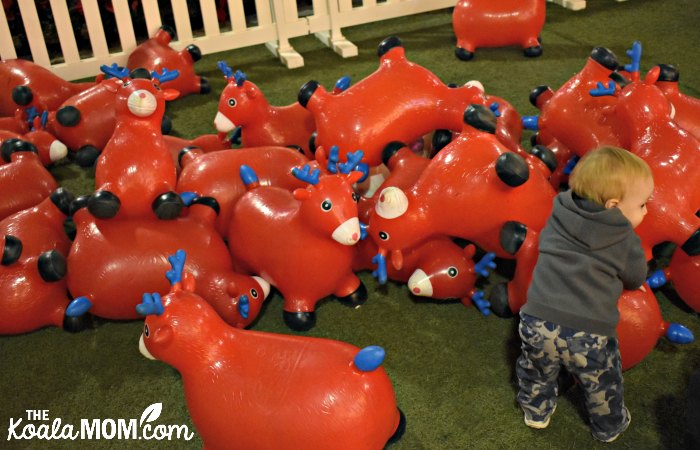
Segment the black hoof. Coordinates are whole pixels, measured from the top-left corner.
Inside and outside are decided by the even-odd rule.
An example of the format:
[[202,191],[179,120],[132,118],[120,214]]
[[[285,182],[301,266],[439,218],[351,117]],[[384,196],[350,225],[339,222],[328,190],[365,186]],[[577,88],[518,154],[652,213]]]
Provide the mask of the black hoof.
[[177,218],[180,214],[181,211],[184,206],[184,203],[179,195],[174,192],[168,192],[159,196],[153,201],[152,206],[153,211],[158,218],[162,220],[171,220]]
[[59,124],[65,127],[72,127],[78,125],[81,119],[81,115],[80,111],[74,106],[65,106],[59,109],[56,114],[56,119]]
[[498,157],[495,166],[498,177],[508,186],[515,187],[522,185],[529,179],[529,167],[523,158],[519,155],[513,152],[506,152]]
[[531,149],[530,153],[542,161],[546,165],[550,172],[554,172],[557,168],[558,162],[554,153],[554,152],[545,146],[541,145],[536,145]]
[[74,195],[64,187],[59,187],[51,193],[50,198],[52,202],[64,215],[69,216],[71,213],[71,206],[75,199]]
[[32,144],[30,142],[15,138],[9,138],[4,141],[0,147],[0,151],[2,154],[2,158],[7,162],[11,162],[11,155],[16,152],[20,152],[24,151],[33,152],[38,154],[37,148]]
[[352,293],[347,296],[343,297],[338,297],[338,299],[343,305],[351,307],[358,307],[365,303],[368,297],[368,293],[366,287],[361,281],[358,288]]
[[317,136],[317,132],[315,130],[311,135],[309,139],[309,149],[311,154],[315,156],[316,150],[316,145],[315,141]]
[[88,198],[87,205],[88,209],[93,216],[100,219],[108,219],[114,217],[119,211],[121,204],[119,199],[112,193],[108,191],[97,191]]
[[285,146],[288,148],[295,150],[303,155],[305,154],[303,149],[298,145],[292,144]]
[[202,55],[201,51],[199,47],[193,44],[190,45],[186,47],[186,49],[191,56],[193,61],[195,62],[199,61],[202,57]]
[[69,216],[73,216],[79,209],[87,207],[90,196],[88,195],[83,195],[77,197],[71,202],[69,210]]
[[513,221],[507,221],[500,230],[499,239],[502,248],[511,255],[515,255],[521,247],[527,236],[527,226],[519,222]]
[[203,77],[200,77],[200,89],[199,93],[202,94],[209,94],[211,91],[211,86],[207,78]]
[[393,48],[398,47],[403,47],[402,41],[396,36],[392,36],[385,39],[379,44],[377,53],[380,58]]
[[464,123],[473,127],[478,130],[493,134],[495,134],[496,128],[496,118],[493,112],[486,106],[478,104],[470,104],[465,110],[463,117]]
[[87,168],[92,167],[95,163],[101,152],[95,147],[91,145],[85,145],[78,150],[73,158],[76,163],[81,167]]
[[386,166],[390,160],[393,156],[395,154],[402,148],[406,147],[406,144],[398,141],[392,141],[385,146],[382,152],[382,161]]
[[536,107],[538,106],[537,104],[537,100],[541,94],[550,90],[550,87],[546,85],[541,85],[536,87],[530,92],[529,96],[529,100],[532,105]]
[[668,64],[658,64],[660,71],[658,81],[662,81],[677,82],[679,81],[680,75],[678,69],[674,65]]
[[148,69],[142,68],[136,68],[130,72],[130,78],[135,79],[152,79],[151,73]]
[[66,273],[66,259],[61,253],[56,250],[52,250],[43,253],[39,256],[38,263],[38,270],[40,275],[44,281],[51,282],[57,281],[63,278]]
[[529,47],[524,49],[523,51],[525,56],[528,57],[536,57],[541,56],[542,52],[542,47],[540,46],[532,46],[534,47]]
[[610,70],[615,70],[618,68],[619,64],[618,60],[615,54],[610,50],[606,48],[602,47],[597,47],[593,49],[591,54],[591,58],[598,63],[603,66]]
[[319,83],[314,80],[310,80],[303,85],[300,89],[298,96],[298,101],[305,109],[308,103],[308,102],[314,93],[319,87]]
[[206,206],[211,208],[216,214],[218,216],[220,212],[220,206],[217,200],[213,197],[207,196],[199,197],[192,201],[192,205],[198,204]]
[[63,224],[63,228],[66,235],[71,241],[74,241],[76,236],[77,236],[77,228],[74,221],[73,221],[72,217],[69,217],[64,220]]
[[12,99],[17,105],[22,106],[28,106],[32,102],[33,98],[33,94],[31,90],[28,86],[16,86],[12,91]]
[[164,115],[162,119],[161,126],[161,133],[165,135],[169,134],[172,130],[172,121],[169,117]]
[[456,48],[455,49],[455,54],[457,58],[463,61],[469,61],[473,59],[474,57],[474,52],[471,52],[463,48],[458,47]]
[[315,312],[293,312],[283,311],[283,318],[286,325],[291,329],[295,331],[307,331],[314,327],[316,322],[316,316]]
[[163,25],[159,28],[166,32],[170,35],[171,39],[176,39],[176,31],[171,26],[167,25]]
[[92,316],[88,313],[84,313],[83,315],[75,317],[65,316],[64,314],[63,325],[63,329],[68,332],[75,333],[82,331],[88,328],[92,325]]
[[403,412],[400,408],[397,408],[399,412],[400,416],[400,420],[397,428],[394,433],[389,439],[385,445],[388,446],[393,444],[400,440],[405,432],[406,428],[406,418]]
[[439,129],[434,132],[431,142],[432,146],[432,150],[433,154],[439,151],[449,144],[452,140],[453,134],[451,130],[443,129]]
[[21,240],[14,236],[10,235],[5,235],[3,253],[0,262],[1,265],[8,265],[12,264],[18,260],[21,255],[23,247]]
[[491,305],[491,311],[493,311],[495,315],[501,318],[512,318],[514,315],[509,306],[508,299],[508,291],[506,283],[501,283],[493,286],[489,297],[489,301]]
[[686,252],[690,256],[694,256],[700,254],[700,229],[694,232],[692,236],[681,246],[682,250]]

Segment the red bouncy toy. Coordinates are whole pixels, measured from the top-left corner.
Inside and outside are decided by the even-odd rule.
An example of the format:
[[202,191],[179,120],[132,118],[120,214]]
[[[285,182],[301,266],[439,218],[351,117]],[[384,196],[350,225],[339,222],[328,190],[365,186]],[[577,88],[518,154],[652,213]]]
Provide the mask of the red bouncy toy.
[[241,165],[247,165],[257,174],[259,183],[265,186],[276,186],[291,191],[295,189],[305,187],[307,184],[292,175],[292,169],[303,165],[309,162],[305,156],[293,149],[282,147],[252,147],[227,151],[204,153],[195,149],[191,149],[181,154],[180,161],[183,168],[178,178],[177,191],[181,193],[192,192],[200,196],[206,196],[216,198],[221,210],[216,220],[216,228],[222,236],[227,236],[234,208],[239,198],[246,192],[246,188],[240,177],[231,175],[238,173]]
[[[50,165],[66,156],[68,150],[65,144],[64,144],[44,128],[47,115],[45,112],[43,115],[34,117],[32,124],[32,129],[21,135],[10,131],[0,130],[0,149],[7,149],[8,153],[18,140],[22,140],[31,143],[36,148],[42,163],[46,166]],[[0,161],[0,165],[5,163],[8,161]]]
[[85,326],[84,317],[70,317],[65,315],[65,310],[69,300],[66,294],[66,258],[70,245],[70,241],[63,228],[73,196],[63,188],[59,188],[37,206],[16,213],[0,221],[0,234],[3,238],[2,259],[0,266],[0,287],[4,293],[0,300],[0,334],[16,334],[30,332],[45,326],[53,325],[71,331],[78,331]]
[[365,162],[372,168],[382,162],[382,150],[391,141],[412,142],[437,129],[461,130],[461,115],[468,104],[475,103],[485,104],[483,90],[473,83],[452,89],[442,82],[437,76],[425,68],[407,60],[400,40],[394,36],[384,40],[379,46],[378,53],[381,61],[377,70],[343,92],[333,95],[328,92],[316,81],[308,81],[299,92],[299,103],[311,111],[314,117],[317,129],[314,145],[326,148],[336,145],[342,154],[362,149],[365,155]]
[[162,361],[174,367],[181,375],[189,414],[207,450],[222,450],[234,447],[243,449],[314,450],[380,450],[389,442],[398,441],[405,429],[405,417],[397,407],[393,387],[381,364],[385,351],[376,345],[361,349],[341,341],[234,329],[227,326],[195,292],[194,280],[183,269],[185,254],[179,250],[171,259],[173,267],[167,275],[172,284],[169,295],[143,294],[143,302],[136,307],[146,318],[138,348],[145,357]]
[[176,90],[160,89],[159,83],[178,75],[172,73],[152,74],[157,79],[151,80],[148,72],[137,73],[133,71],[131,79],[126,79],[118,89],[115,102],[116,114],[116,124],[114,132],[97,162],[95,174],[96,192],[89,197],[88,210],[97,218],[128,217],[150,217],[162,219],[172,219],[178,216],[183,205],[182,200],[174,191],[177,179],[177,169],[162,136],[161,123],[165,108],[165,101],[175,99],[178,94]]
[[211,90],[207,78],[196,75],[194,68],[194,63],[201,59],[201,50],[195,45],[191,44],[181,51],[176,51],[169,46],[175,35],[175,31],[170,27],[166,25],[160,27],[153,37],[139,44],[130,54],[127,61],[127,67],[131,70],[139,68],[144,68],[151,72],[161,73],[165,69],[179,72],[179,77],[163,81],[163,89],[175,89],[183,96],[191,94],[208,94]]
[[163,140],[179,171],[181,167],[179,163],[180,156],[182,152],[194,151],[207,152],[230,149],[231,145],[229,141],[220,139],[220,136],[213,134],[204,134],[192,139],[186,139],[174,136],[167,135],[163,135]]
[[654,348],[660,338],[664,336],[672,342],[682,344],[693,342],[694,337],[691,331],[682,325],[663,320],[656,298],[647,284],[644,290],[624,291],[618,301],[618,307],[620,318],[616,331],[618,336],[620,353],[623,370],[627,370],[641,362]]
[[456,56],[463,61],[471,60],[477,47],[500,47],[514,45],[518,45],[524,49],[525,56],[532,57],[540,56],[542,52],[539,36],[545,22],[546,12],[546,0],[459,0],[455,6],[453,12],[452,23],[454,32],[457,38]]
[[676,292],[686,304],[696,312],[700,312],[700,291],[697,280],[700,279],[700,255],[690,256],[685,252],[676,248],[667,267],[656,271],[649,277],[648,282],[651,287],[657,288],[671,281]]
[[241,146],[246,147],[279,146],[290,146],[300,149],[308,157],[312,156],[309,147],[309,140],[315,129],[314,116],[297,102],[286,106],[273,106],[269,104],[262,92],[257,86],[246,78],[245,74],[239,71],[234,72],[224,61],[219,61],[218,65],[225,76],[227,83],[220,96],[218,110],[214,121],[214,125],[219,133],[226,133],[233,131],[237,127],[241,127]]
[[[68,315],[80,315],[89,310],[93,315],[110,319],[134,319],[139,317],[134,309],[144,291],[167,292],[167,281],[163,275],[168,266],[167,257],[174,249],[183,248],[190,254],[187,269],[198,281],[197,294],[208,301],[222,318],[231,326],[246,327],[254,321],[269,290],[269,285],[260,278],[241,275],[234,272],[226,244],[213,228],[217,205],[212,198],[194,199],[186,217],[165,221],[146,219],[100,220],[91,216],[84,207],[75,212],[76,236],[68,258],[69,271],[67,281],[70,292],[77,296],[68,307]],[[84,205],[84,198],[76,201],[78,207]]]
[[341,169],[341,174],[319,176],[320,170],[311,171],[308,165],[302,169],[294,168],[294,176],[309,183],[307,188],[296,189],[293,193],[280,187],[260,185],[255,173],[247,166],[241,167],[241,177],[249,190],[236,203],[227,236],[235,267],[245,273],[258,274],[279,290],[284,299],[284,321],[291,329],[304,331],[315,326],[315,304],[331,294],[346,304],[357,307],[367,299],[367,292],[363,282],[351,271],[355,244],[359,241],[361,234],[357,208],[357,197],[351,186],[364,174],[353,170],[358,161],[354,160]]
[[43,165],[36,149],[32,144],[21,140],[14,140],[10,143],[5,142],[2,149],[2,156],[8,164],[0,165],[0,220],[16,212],[35,206],[51,194],[59,186],[51,174]]
[[8,60],[0,60],[0,111],[0,117],[14,116],[17,106],[27,108],[33,106],[39,111],[54,111],[67,99],[95,85],[95,82],[75,83],[69,82],[57,76],[48,69],[29,61],[21,59],[12,59]]
[[[500,284],[493,287],[490,298],[492,308],[500,317],[516,313],[526,300],[525,296],[537,256],[538,235],[550,213],[555,192],[544,175],[537,171],[531,171],[525,160],[516,153],[507,151],[492,133],[495,131],[495,118],[489,109],[481,105],[470,105],[464,113],[464,126],[458,138],[440,151],[431,161],[412,188],[406,192],[396,187],[389,187],[380,192],[378,202],[369,222],[370,235],[379,248],[378,274],[385,269],[383,258],[388,255],[395,268],[403,267],[403,251],[433,236],[442,235],[468,239],[484,250],[494,252],[497,256],[516,259],[517,263],[514,279],[507,286]],[[499,205],[498,208],[485,208],[486,203]]]

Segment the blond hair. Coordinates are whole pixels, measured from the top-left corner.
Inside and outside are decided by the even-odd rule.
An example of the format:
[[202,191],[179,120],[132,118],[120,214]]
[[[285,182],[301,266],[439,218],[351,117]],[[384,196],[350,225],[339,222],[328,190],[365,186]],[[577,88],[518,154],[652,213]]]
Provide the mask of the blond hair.
[[632,182],[639,179],[652,179],[652,173],[647,163],[641,158],[626,150],[611,146],[603,146],[586,154],[576,165],[569,179],[569,185],[573,192],[579,196],[603,205],[610,199],[622,200]]

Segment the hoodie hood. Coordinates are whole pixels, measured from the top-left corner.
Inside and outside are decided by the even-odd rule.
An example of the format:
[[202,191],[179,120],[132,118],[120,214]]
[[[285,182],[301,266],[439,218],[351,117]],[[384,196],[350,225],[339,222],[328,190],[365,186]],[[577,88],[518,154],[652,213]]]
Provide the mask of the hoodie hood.
[[631,224],[617,208],[610,208],[606,209],[601,205],[586,199],[574,200],[571,189],[557,195],[555,199],[552,212],[551,225],[559,233],[572,243],[589,250],[599,250],[621,242],[627,238],[627,234],[631,229]]

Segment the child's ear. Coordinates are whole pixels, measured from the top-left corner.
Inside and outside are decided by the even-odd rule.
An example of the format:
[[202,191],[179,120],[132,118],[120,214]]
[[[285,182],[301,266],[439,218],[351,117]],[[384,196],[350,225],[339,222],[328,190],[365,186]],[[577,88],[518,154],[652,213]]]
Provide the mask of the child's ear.
[[620,200],[615,198],[613,198],[606,201],[604,207],[607,209],[615,207],[619,204]]

